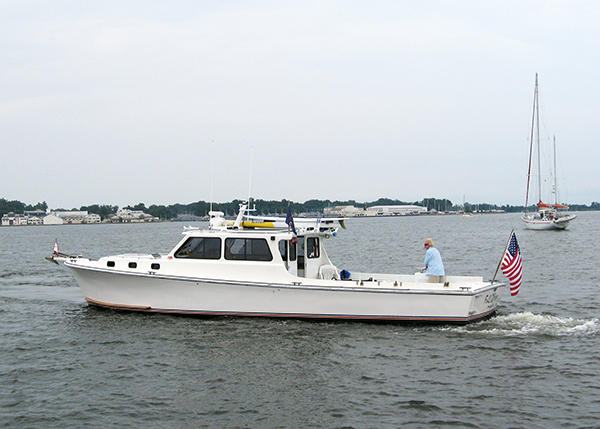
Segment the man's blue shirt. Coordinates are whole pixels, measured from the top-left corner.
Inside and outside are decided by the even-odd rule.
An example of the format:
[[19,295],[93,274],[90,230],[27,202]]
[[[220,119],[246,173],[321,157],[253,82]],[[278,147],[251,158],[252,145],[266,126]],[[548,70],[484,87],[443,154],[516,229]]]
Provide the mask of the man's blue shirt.
[[426,253],[424,264],[428,267],[426,273],[427,275],[444,276],[445,272],[440,252],[434,247],[429,247]]

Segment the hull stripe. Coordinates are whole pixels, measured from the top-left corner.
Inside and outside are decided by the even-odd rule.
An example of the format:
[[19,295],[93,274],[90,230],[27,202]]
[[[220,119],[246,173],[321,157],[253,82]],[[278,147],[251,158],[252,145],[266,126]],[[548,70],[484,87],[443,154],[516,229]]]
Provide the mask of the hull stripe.
[[466,317],[442,317],[420,316],[407,316],[397,315],[389,316],[367,315],[339,314],[285,313],[244,312],[226,311],[214,311],[192,310],[173,309],[153,308],[149,306],[124,305],[104,302],[85,297],[86,301],[91,305],[110,309],[149,312],[172,314],[206,316],[229,316],[283,318],[299,318],[312,319],[335,320],[389,321],[440,322],[449,322],[460,323],[469,322],[488,317],[495,313],[496,309],[490,310],[479,314]]

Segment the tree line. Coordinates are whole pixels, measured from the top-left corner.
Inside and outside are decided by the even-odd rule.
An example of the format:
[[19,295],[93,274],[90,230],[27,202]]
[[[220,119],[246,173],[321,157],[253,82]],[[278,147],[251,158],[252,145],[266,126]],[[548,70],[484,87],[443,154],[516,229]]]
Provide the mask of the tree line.
[[[321,200],[313,199],[300,203],[284,199],[280,200],[272,200],[252,199],[251,203],[258,215],[277,214],[286,214],[288,205],[290,205],[293,213],[322,213],[325,208],[340,206],[354,206],[358,208],[364,208],[381,205],[414,205],[427,207],[428,211],[435,210],[439,212],[458,211],[464,210],[468,212],[502,210],[508,212],[524,212],[524,206],[498,205],[488,203],[456,205],[447,199],[425,198],[419,201],[407,202],[395,199],[381,198],[375,201],[365,202],[358,202],[354,200]],[[213,203],[202,201],[185,204],[161,205],[154,205],[147,206],[143,203],[123,207],[122,209],[139,210],[164,220],[171,220],[180,215],[206,216],[210,210],[221,211],[228,215],[232,216],[237,214],[242,200],[234,200],[226,203]],[[17,200],[9,201],[0,197],[0,216],[10,212],[19,214],[25,211],[41,210],[45,211],[48,207],[45,201],[30,205]],[[79,210],[98,214],[104,219],[118,212],[120,206],[94,204],[68,210],[60,208],[56,211],[75,211]],[[571,211],[579,211],[600,210],[600,203],[592,202],[589,206],[578,204],[569,206]],[[535,206],[531,206],[529,210],[535,210]]]
[[0,198],[0,215],[3,215],[7,213],[12,212],[17,214],[21,214],[25,211],[41,210],[45,211],[48,207],[45,201],[40,203],[39,202],[35,205],[29,205],[24,203],[20,201],[15,200],[9,201],[3,198]]

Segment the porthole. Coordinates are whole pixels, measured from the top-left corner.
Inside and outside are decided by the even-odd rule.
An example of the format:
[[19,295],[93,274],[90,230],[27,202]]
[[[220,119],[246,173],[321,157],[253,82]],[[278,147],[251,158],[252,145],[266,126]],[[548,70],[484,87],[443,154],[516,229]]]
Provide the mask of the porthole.
[[151,265],[151,269],[155,270],[159,270],[160,268],[160,264],[158,263],[152,263]]
[[115,262],[113,261],[107,261],[107,266],[110,267],[115,267]]
[[128,267],[131,268],[137,268],[137,263],[135,262],[129,262]]

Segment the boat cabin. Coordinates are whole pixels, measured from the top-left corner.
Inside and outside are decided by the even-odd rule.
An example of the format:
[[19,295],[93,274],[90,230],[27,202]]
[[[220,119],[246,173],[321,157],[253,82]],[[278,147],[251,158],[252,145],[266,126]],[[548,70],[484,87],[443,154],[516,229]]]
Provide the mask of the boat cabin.
[[185,232],[186,236],[169,255],[169,259],[187,259],[228,262],[233,262],[238,267],[245,261],[283,266],[292,275],[304,278],[319,279],[339,279],[339,273],[329,259],[323,246],[323,240],[329,235],[318,231],[308,231],[297,235],[284,231],[267,231],[232,229],[193,231]]

